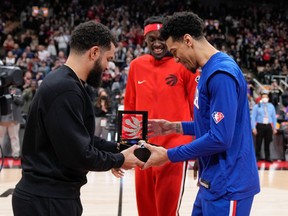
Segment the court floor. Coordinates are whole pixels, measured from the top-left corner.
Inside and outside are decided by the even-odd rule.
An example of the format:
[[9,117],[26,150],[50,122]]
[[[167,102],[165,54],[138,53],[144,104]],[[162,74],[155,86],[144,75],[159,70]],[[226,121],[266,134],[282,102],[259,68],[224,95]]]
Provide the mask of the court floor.
[[[88,183],[82,187],[81,196],[83,207],[83,216],[115,216],[119,215],[128,216],[137,216],[134,185],[134,170],[125,171],[125,175],[121,180],[113,176],[110,171],[106,172],[92,172],[88,173]],[[288,216],[288,170],[285,168],[287,161],[279,168],[279,164],[275,163],[271,164],[259,164],[259,173],[261,184],[261,191],[257,196],[256,194],[252,209],[251,216]],[[21,168],[3,168],[0,174],[0,216],[12,216],[11,197],[11,193],[15,185],[21,176]],[[193,178],[191,170],[188,170],[184,195],[180,211],[180,215],[185,216],[190,216],[192,205],[196,195],[197,189],[196,182]],[[122,205],[119,205],[120,184],[122,187]],[[119,207],[123,208],[120,212]],[[284,170],[280,168],[284,166]]]

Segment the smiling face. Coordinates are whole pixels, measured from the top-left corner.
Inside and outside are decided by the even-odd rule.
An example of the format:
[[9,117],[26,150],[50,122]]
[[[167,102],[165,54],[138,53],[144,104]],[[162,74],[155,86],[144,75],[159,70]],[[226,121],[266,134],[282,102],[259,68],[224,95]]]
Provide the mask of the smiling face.
[[161,59],[165,56],[168,50],[164,40],[160,37],[160,32],[158,31],[152,31],[148,33],[147,33],[145,37],[145,40],[152,56],[156,59],[160,60]]
[[171,38],[173,37],[169,37],[166,42],[169,51],[170,51],[174,58],[176,62],[178,62],[182,64],[189,70],[194,73],[196,72],[196,70],[199,66],[198,62],[197,64],[195,53],[192,47],[192,46],[187,45],[190,43],[191,45],[192,41],[186,40],[175,41]]

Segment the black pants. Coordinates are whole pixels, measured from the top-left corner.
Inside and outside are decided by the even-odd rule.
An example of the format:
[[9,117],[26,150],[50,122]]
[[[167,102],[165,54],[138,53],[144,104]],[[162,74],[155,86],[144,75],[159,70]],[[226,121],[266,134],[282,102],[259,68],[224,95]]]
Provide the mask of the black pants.
[[257,159],[259,159],[261,155],[261,149],[263,140],[264,138],[264,144],[265,160],[270,160],[270,142],[272,141],[273,131],[271,124],[263,124],[257,123],[256,127],[257,131],[256,140],[256,155]]
[[40,197],[29,194],[15,189],[12,196],[12,204],[14,216],[71,216],[80,216],[83,210],[80,198],[70,199],[64,199],[52,198]]

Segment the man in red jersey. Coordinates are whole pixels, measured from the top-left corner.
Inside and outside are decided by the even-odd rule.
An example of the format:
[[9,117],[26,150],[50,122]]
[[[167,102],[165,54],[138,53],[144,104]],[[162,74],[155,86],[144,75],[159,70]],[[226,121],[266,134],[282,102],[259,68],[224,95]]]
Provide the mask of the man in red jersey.
[[[192,73],[185,68],[182,64],[176,63],[172,56],[168,51],[164,40],[160,36],[159,30],[162,26],[163,20],[161,17],[151,17],[146,20],[144,24],[144,33],[145,39],[151,54],[142,55],[131,62],[129,71],[124,103],[125,110],[141,110],[148,111],[148,119],[166,119],[172,121],[191,121],[193,114],[193,103],[195,90],[199,76],[198,72]],[[179,163],[167,163],[163,166],[159,167],[152,167],[144,171],[138,168],[135,169],[137,207],[139,216],[164,216],[179,215],[179,209],[183,192],[187,166],[187,162]],[[191,141],[191,137],[177,134],[162,136],[151,138],[149,142],[168,148],[175,147],[175,143],[183,143]]]

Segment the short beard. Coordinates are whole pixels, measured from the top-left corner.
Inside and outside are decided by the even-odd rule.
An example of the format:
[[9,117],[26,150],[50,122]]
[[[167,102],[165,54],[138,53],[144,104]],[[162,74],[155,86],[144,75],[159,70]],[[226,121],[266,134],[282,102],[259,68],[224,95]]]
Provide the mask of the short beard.
[[187,69],[194,74],[197,72],[197,68],[190,68],[192,69]]
[[86,81],[87,84],[95,88],[97,88],[101,86],[102,80],[102,74],[104,70],[101,65],[101,60],[100,58],[94,63],[94,67],[90,70],[90,72]]

